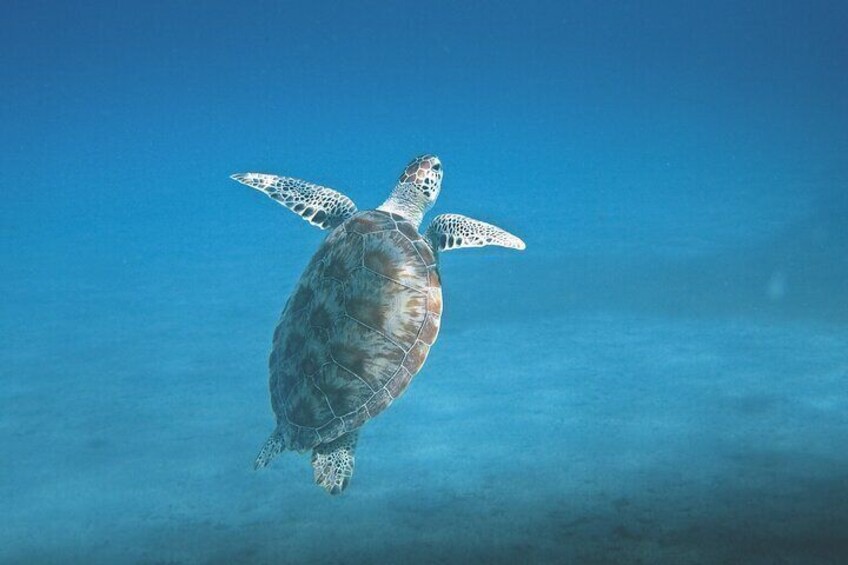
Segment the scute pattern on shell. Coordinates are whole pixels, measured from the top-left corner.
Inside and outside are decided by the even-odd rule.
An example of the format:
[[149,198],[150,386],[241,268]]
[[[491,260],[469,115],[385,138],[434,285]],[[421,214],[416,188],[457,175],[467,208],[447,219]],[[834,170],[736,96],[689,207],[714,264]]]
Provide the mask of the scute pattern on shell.
[[433,251],[417,230],[399,216],[379,211],[370,211],[356,214],[331,232],[306,269],[284,310],[274,335],[273,347],[269,362],[272,405],[287,448],[302,451],[333,440],[343,434],[354,430],[382,411],[405,391],[412,378],[421,368],[438,333],[442,309],[440,276]]

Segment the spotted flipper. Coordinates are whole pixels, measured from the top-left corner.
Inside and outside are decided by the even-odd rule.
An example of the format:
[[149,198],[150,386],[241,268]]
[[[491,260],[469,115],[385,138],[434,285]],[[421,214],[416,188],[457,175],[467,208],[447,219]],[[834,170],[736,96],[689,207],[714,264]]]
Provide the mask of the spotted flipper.
[[426,231],[425,237],[430,242],[434,249],[441,251],[469,247],[481,247],[491,245],[500,246],[520,250],[525,249],[526,245],[521,239],[496,226],[458,214],[442,214],[434,218]]
[[254,470],[266,467],[270,462],[274,458],[282,452],[285,446],[284,441],[279,431],[274,431],[269,437],[264,444],[256,458],[254,464]]
[[314,470],[314,481],[332,495],[339,494],[347,487],[354,470],[355,460],[355,450],[358,437],[358,431],[354,431],[340,437],[333,441],[326,444],[321,444],[314,448],[312,456],[312,463]]
[[264,193],[273,199],[296,213],[311,224],[322,229],[327,229],[337,226],[357,211],[355,204],[346,196],[338,191],[301,180],[292,178],[260,173],[240,173],[231,175],[232,179]]

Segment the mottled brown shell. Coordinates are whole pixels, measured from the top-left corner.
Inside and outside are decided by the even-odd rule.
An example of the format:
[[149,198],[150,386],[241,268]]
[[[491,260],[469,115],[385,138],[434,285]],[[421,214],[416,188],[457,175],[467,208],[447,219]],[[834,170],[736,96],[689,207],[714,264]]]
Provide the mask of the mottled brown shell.
[[369,211],[356,214],[330,233],[304,272],[283,313],[275,332],[270,360],[270,388],[273,408],[287,447],[303,451],[356,429],[383,410],[404,392],[414,375],[420,370],[438,333],[442,308],[440,276],[433,251],[413,226],[400,216],[379,211]]

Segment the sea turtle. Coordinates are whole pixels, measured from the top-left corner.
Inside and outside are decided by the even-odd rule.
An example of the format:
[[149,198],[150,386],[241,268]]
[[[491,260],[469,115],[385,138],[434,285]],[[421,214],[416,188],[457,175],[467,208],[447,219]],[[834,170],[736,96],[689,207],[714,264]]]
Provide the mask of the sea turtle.
[[305,270],[284,309],[273,336],[273,346],[269,361],[271,404],[278,423],[255,460],[255,468],[263,468],[283,450],[311,451],[315,482],[333,495],[344,491],[352,475],[359,428],[398,398],[421,368],[438,334],[442,310],[442,296],[438,260],[439,252],[458,248],[494,245],[524,250],[522,240],[495,226],[457,214],[435,216],[423,236],[417,231],[424,215],[439,197],[443,172],[439,158],[426,154],[409,162],[387,200],[375,210],[359,211],[349,197],[331,189],[296,179],[260,173],[235,174],[230,178],[260,191],[301,216],[313,226],[331,230]]

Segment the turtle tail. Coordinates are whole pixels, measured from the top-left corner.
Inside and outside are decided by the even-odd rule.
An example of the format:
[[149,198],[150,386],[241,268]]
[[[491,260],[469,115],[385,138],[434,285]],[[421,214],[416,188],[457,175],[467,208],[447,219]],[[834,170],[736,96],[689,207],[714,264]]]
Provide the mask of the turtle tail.
[[254,470],[266,467],[271,461],[285,449],[285,443],[282,434],[276,429],[268,438],[263,445],[254,462]]

